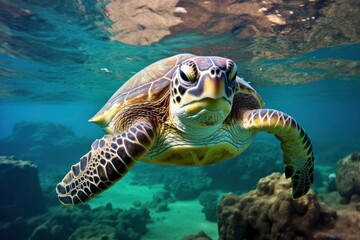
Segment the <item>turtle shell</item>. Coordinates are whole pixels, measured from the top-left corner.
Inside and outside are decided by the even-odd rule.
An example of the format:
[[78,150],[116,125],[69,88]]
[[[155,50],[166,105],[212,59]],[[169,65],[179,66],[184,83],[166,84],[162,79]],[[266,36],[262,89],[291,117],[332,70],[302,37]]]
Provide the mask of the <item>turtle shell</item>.
[[113,95],[98,113],[88,121],[98,124],[103,127],[108,125],[119,110],[127,105],[142,102],[151,102],[159,99],[168,92],[171,80],[176,67],[184,60],[194,56],[191,54],[181,54],[160,60],[148,66],[133,76],[113,94]]

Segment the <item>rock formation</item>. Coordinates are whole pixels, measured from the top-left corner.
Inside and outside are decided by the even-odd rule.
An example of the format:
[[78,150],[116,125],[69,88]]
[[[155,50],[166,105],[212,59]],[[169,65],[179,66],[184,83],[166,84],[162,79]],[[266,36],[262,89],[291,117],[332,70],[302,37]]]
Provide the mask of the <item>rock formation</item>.
[[132,208],[127,210],[116,208],[112,208],[111,204],[108,204],[104,207],[93,208],[92,210],[88,204],[83,204],[76,207],[68,207],[60,206],[52,208],[46,213],[26,220],[19,218],[4,225],[0,225],[0,236],[6,236],[7,240],[29,239],[34,240],[43,240],[47,239],[58,240],[70,239],[72,240],[89,239],[93,240],[102,239],[115,240],[115,239],[138,240],[147,232],[147,225],[151,219],[148,209],[143,207],[137,208]]
[[146,204],[144,204],[150,208],[155,210],[155,212],[159,212],[168,211],[168,204],[176,202],[176,201],[175,197],[172,196],[170,192],[164,190],[164,191],[157,192],[153,194],[153,198],[152,201]]
[[195,235],[191,235],[185,236],[181,239],[183,240],[212,240],[205,232],[201,231]]
[[257,188],[246,194],[238,196],[233,194],[225,195],[218,206],[218,217],[219,239],[224,240],[253,239],[313,239],[317,240],[324,239],[357,239],[360,226],[360,212],[357,208],[358,204],[354,206],[343,207],[337,212],[318,200],[317,195],[312,190],[303,197],[297,200],[293,200],[291,196],[291,185],[290,180],[285,178],[285,176],[278,173],[274,173],[264,178],[260,179]]
[[40,164],[45,164],[48,166],[55,163],[59,163],[63,164],[67,162],[69,163],[80,156],[82,156],[84,152],[87,152],[91,144],[91,140],[84,138],[77,137],[70,127],[62,124],[58,124],[51,122],[18,122],[14,124],[12,134],[6,138],[0,139],[0,144],[2,147],[0,150],[0,155],[15,155],[16,158],[29,160],[35,163],[41,167]]
[[336,171],[336,188],[340,195],[347,199],[351,199],[352,195],[356,194],[360,195],[360,152],[351,154],[344,158],[338,161]]
[[199,199],[200,204],[203,206],[202,212],[204,213],[206,220],[213,222],[216,222],[217,220],[216,210],[219,197],[219,195],[217,192],[213,191],[205,191],[200,194]]
[[[194,170],[189,172],[185,171],[181,172],[184,174],[177,173],[177,177],[165,184],[164,188],[169,191],[175,196],[177,200],[186,200],[193,199],[199,196],[201,192],[208,189],[211,184],[211,179],[200,169],[192,169]],[[189,173],[185,176],[184,173]]]
[[27,161],[17,160],[11,157],[0,156],[0,188],[2,193],[0,199],[0,221],[10,221],[20,217],[26,218],[38,215],[43,213],[46,211],[46,207],[40,186],[38,177],[37,166]]

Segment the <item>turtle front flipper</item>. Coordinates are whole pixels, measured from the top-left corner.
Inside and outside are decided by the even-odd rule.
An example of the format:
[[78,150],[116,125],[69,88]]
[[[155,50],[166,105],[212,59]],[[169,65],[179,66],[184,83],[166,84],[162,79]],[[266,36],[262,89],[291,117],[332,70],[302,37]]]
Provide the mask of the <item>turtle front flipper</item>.
[[304,130],[293,118],[286,114],[276,110],[266,109],[259,109],[255,110],[250,110],[245,112],[242,119],[244,127],[252,131],[264,131],[275,135],[281,142],[281,146],[284,153],[285,173],[287,178],[291,177],[293,194],[293,198],[296,199],[306,194],[310,188],[313,182],[314,170],[314,159],[311,142]]
[[136,124],[121,134],[107,135],[100,139],[95,140],[91,146],[91,150],[79,160],[80,162],[72,166],[71,169],[63,179],[56,187],[56,191],[60,202],[66,205],[74,205],[88,200],[111,186],[120,179],[134,166],[136,162],[144,156],[151,146],[154,138],[155,134],[151,126],[147,124]]

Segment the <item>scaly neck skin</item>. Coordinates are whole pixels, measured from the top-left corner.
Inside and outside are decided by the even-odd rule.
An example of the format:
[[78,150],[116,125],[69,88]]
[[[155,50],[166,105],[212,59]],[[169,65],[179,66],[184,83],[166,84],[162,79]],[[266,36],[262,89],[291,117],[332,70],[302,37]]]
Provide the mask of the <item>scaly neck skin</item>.
[[174,116],[174,118],[172,119],[175,126],[178,130],[182,132],[186,135],[196,136],[203,137],[208,137],[213,134],[220,129],[222,125],[221,123],[219,124],[207,126],[201,125],[203,126],[192,124],[188,124],[192,121],[194,121],[190,118],[186,121],[182,121],[177,117],[179,116]]
[[172,124],[181,132],[182,132],[184,137],[188,136],[189,139],[204,139],[208,138],[217,132],[221,128],[222,124],[226,117],[222,111],[208,111],[204,109],[199,112],[199,113],[189,116],[186,114],[185,110],[173,107],[170,106],[170,116]]

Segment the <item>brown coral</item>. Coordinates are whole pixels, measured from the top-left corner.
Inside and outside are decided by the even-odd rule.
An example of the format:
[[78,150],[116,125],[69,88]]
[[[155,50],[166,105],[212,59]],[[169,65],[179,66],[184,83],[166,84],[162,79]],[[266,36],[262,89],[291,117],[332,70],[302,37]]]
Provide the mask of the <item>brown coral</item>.
[[355,194],[360,194],[360,153],[353,153],[342,159],[338,161],[337,165],[336,174],[336,186],[338,191],[341,195],[347,199],[349,199]]
[[224,196],[218,207],[218,217],[219,239],[233,240],[246,239],[315,239],[314,237],[320,228],[329,228],[333,227],[337,216],[335,211],[331,210],[323,204],[319,202],[315,193],[311,191],[303,197],[297,200],[291,199],[291,186],[290,181],[278,173],[274,173],[266,177],[261,179],[258,184],[257,189],[241,196],[230,194]]

